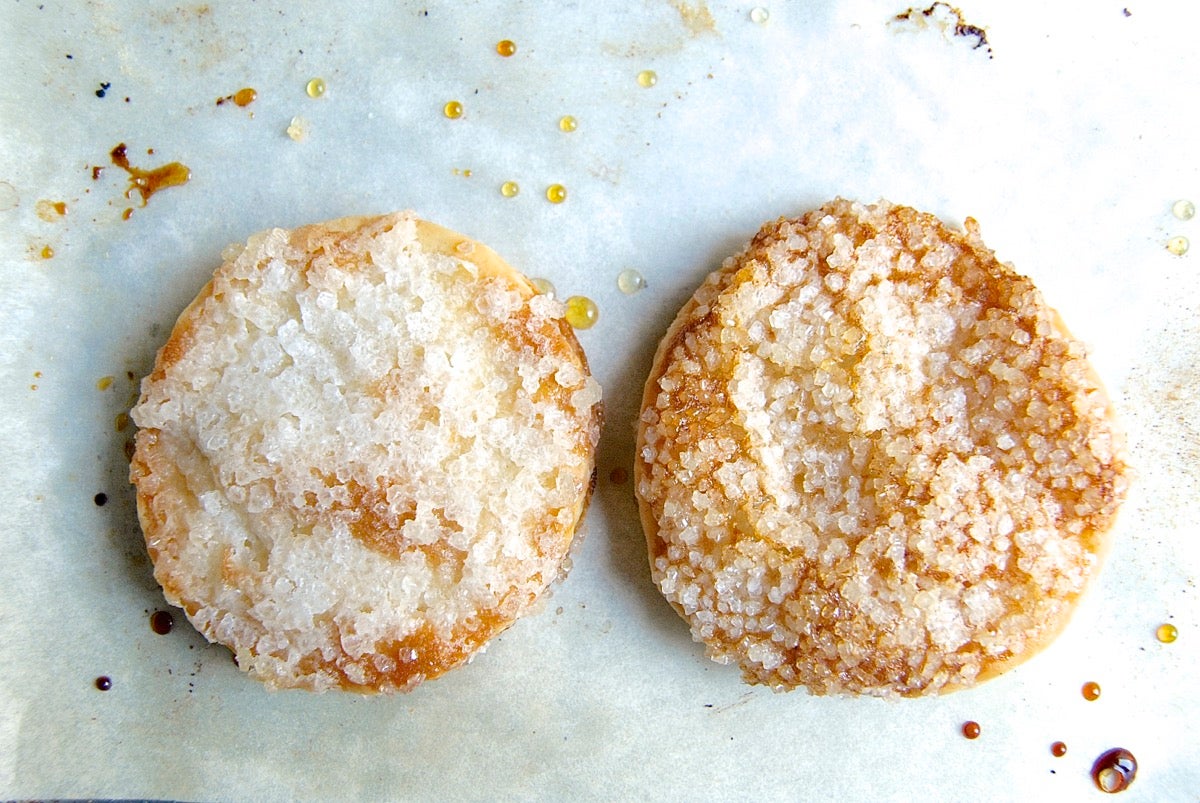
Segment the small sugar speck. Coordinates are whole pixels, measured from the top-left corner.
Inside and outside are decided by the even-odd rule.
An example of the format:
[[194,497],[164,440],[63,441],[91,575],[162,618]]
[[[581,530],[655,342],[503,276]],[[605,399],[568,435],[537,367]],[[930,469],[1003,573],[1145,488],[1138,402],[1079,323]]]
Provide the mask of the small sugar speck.
[[298,116],[292,118],[286,130],[288,137],[297,143],[303,141],[308,137],[309,127],[307,120]]

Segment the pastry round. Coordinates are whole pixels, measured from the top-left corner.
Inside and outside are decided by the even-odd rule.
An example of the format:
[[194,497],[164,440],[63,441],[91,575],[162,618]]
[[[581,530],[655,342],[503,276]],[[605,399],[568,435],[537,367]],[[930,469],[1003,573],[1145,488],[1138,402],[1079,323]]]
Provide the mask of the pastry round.
[[364,692],[407,690],[468,660],[485,643],[526,611],[561,571],[590,493],[601,416],[600,391],[558,302],[536,290],[489,248],[402,212],[263,232],[233,252],[178,320],[131,415],[139,428],[131,470],[148,551],[165,594],[208,639],[230,647],[240,667],[273,688],[348,689]]
[[708,277],[681,311],[660,345],[643,395],[635,481],[654,581],[714,660],[738,663],[747,681],[785,690],[805,685],[811,692],[914,696],[953,690],[999,674],[1045,646],[1060,631],[1100,561],[1125,488],[1124,463],[1109,405],[1079,343],[1072,339],[1030,281],[995,259],[968,217],[965,235],[949,230],[933,216],[884,202],[867,206],[839,199],[798,219],[767,223],[745,250]]

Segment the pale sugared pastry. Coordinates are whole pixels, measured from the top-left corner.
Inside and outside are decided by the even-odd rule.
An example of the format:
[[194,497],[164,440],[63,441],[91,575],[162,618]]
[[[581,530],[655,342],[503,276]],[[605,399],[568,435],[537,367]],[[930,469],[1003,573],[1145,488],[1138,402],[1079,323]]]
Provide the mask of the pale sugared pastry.
[[557,301],[541,294],[486,246],[406,214],[395,214],[262,232],[231,254],[173,328],[132,414],[139,428],[131,472],[148,549],[164,593],[209,640],[229,646],[241,668],[273,687],[402,691],[461,664],[529,608],[562,569],[590,492],[601,415],[600,390]]
[[1122,452],[1105,395],[1079,343],[1072,339],[1030,281],[995,259],[968,218],[965,235],[949,230],[932,216],[884,202],[871,206],[837,200],[798,219],[767,223],[745,250],[709,276],[681,311],[660,345],[643,395],[635,481],[655,583],[716,661],[739,664],[747,681],[783,690],[805,685],[811,692],[915,696],[963,687],[998,674],[1044,647],[1059,632],[1099,564],[1126,485]]

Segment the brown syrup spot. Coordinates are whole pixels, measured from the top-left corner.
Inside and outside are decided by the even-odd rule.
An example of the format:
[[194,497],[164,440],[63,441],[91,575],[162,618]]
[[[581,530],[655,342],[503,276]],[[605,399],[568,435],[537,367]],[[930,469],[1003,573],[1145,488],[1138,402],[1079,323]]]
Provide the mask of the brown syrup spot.
[[1062,757],[1066,755],[1067,751],[1067,746],[1065,742],[1057,741],[1052,744],[1050,749],[1053,756],[1056,757]]
[[153,632],[159,635],[165,635],[171,632],[175,623],[171,612],[159,610],[151,614],[149,618],[150,627]]
[[107,676],[101,676],[96,678],[94,682],[95,688],[101,691],[108,691],[112,686],[112,680]]
[[249,87],[245,87],[234,93],[217,99],[215,104],[219,106],[231,102],[236,106],[244,108],[254,102],[257,98],[257,93],[255,89]]
[[[129,161],[125,143],[119,143],[110,153],[113,164],[123,169],[129,174],[130,182],[125,194],[128,199],[134,192],[140,196],[144,207],[154,194],[164,189],[185,184],[190,180],[190,169],[181,163],[173,162],[148,170],[132,166]],[[132,209],[127,209],[123,215],[123,219],[128,219],[132,214]],[[153,153],[153,149],[149,149],[147,153]]]
[[1082,686],[1081,693],[1085,700],[1092,701],[1099,699],[1101,692],[1101,688],[1099,684],[1093,681],[1089,681]]
[[95,494],[93,500],[95,505],[99,507],[103,506],[108,503],[108,498],[107,494],[102,492]]
[[972,721],[967,721],[962,726],[961,730],[964,737],[970,740],[977,739],[981,733],[981,728],[978,722]]
[[1129,787],[1134,781],[1138,767],[1136,759],[1132,753],[1123,748],[1114,748],[1102,754],[1094,763],[1092,769],[1092,777],[1098,788],[1107,793],[1114,793],[1122,791]]

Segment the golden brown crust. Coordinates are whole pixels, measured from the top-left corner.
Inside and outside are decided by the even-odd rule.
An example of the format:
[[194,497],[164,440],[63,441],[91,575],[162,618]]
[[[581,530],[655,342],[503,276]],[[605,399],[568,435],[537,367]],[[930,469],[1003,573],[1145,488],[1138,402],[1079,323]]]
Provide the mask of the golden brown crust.
[[139,427],[130,471],[149,553],[168,601],[181,606],[203,635],[232,648],[240,666],[274,687],[341,688],[362,692],[406,690],[469,660],[487,641],[522,615],[561,572],[590,493],[601,420],[598,386],[559,305],[544,296],[489,248],[439,226],[404,215],[342,219],[289,231],[265,231],[227,261],[183,313],[159,355],[133,416]]
[[965,235],[949,231],[931,216],[883,202],[871,208],[838,200],[797,220],[767,223],[746,249],[712,274],[680,312],[659,346],[643,398],[634,475],[654,581],[716,661],[739,663],[747,680],[783,689],[804,685],[812,691],[913,695],[949,691],[997,675],[1039,651],[1059,633],[1102,555],[1124,488],[1124,465],[1106,397],[1083,353],[1028,280],[994,259],[969,218]]

